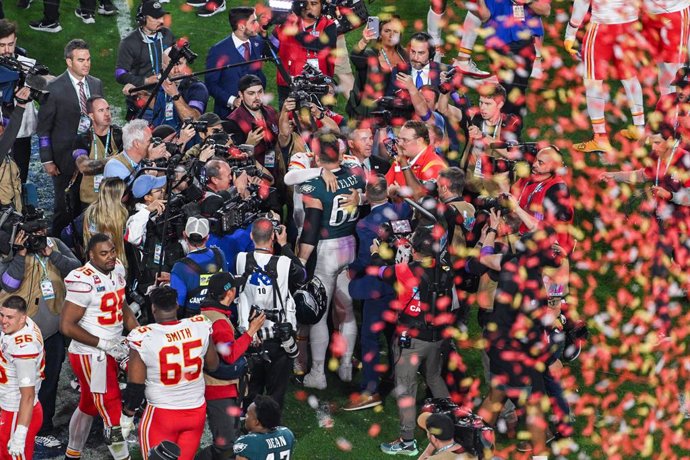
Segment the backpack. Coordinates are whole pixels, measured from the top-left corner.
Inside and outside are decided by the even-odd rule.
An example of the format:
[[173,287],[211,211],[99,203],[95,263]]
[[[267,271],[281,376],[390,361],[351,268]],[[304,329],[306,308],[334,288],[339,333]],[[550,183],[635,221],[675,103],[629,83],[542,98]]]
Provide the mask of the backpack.
[[255,272],[268,277],[271,282],[271,285],[273,293],[273,310],[277,309],[278,301],[280,304],[281,312],[285,314],[285,311],[282,297],[278,294],[278,278],[277,267],[280,256],[272,255],[269,261],[264,268],[259,267],[256,260],[253,252],[248,252],[245,261],[245,270],[241,277],[242,279],[242,284],[245,286],[251,275]]

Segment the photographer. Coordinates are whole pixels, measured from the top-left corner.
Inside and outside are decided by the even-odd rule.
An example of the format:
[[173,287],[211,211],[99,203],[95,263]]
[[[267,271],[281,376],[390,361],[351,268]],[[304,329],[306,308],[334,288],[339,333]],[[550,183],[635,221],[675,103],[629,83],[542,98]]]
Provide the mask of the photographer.
[[83,209],[96,200],[101,184],[104,178],[103,172],[108,159],[122,151],[123,146],[122,129],[116,125],[112,125],[110,106],[103,96],[92,96],[86,100],[86,112],[91,122],[90,128],[84,133],[79,134],[75,140],[72,154],[77,169],[82,176],[79,194]]
[[[418,373],[420,366],[424,366],[423,374],[427,385],[435,398],[449,398],[448,389],[441,375],[442,368],[441,349],[444,343],[443,331],[448,325],[453,285],[452,275],[448,267],[435,267],[438,262],[435,256],[439,249],[430,228],[418,226],[411,239],[412,249],[412,262],[379,267],[378,277],[391,286],[398,286],[397,298],[389,306],[398,313],[396,332],[393,342],[393,349],[396,362],[394,370],[398,401],[400,424],[400,439],[379,445],[384,453],[391,455],[402,454],[412,456],[418,453],[417,444],[414,438],[416,405],[406,402],[416,398],[418,383]],[[379,256],[379,246],[375,240],[370,249],[374,263]],[[438,285],[433,286],[434,279]]]
[[[298,352],[295,340],[296,322],[296,306],[288,287],[303,284],[307,279],[306,271],[302,263],[294,254],[287,243],[287,235],[285,225],[274,226],[273,222],[267,218],[259,218],[252,225],[251,237],[255,247],[253,252],[241,253],[237,256],[236,273],[241,274],[246,281],[244,289],[239,295],[238,312],[238,324],[240,329],[246,330],[256,314],[263,312],[268,316],[258,335],[259,348],[270,360],[261,359],[252,362],[247,401],[251,401],[257,395],[265,392],[283,407],[285,393],[293,365],[293,361]],[[280,255],[274,255],[274,246],[276,242],[281,248]]]
[[[185,160],[191,157],[199,159],[201,163],[205,163],[217,153],[211,144],[210,140],[213,139],[213,145],[221,145],[228,146],[232,145],[232,141],[225,131],[224,128],[228,121],[222,120],[216,113],[210,112],[202,114],[196,121],[198,127],[196,130],[201,142],[194,145],[185,151]],[[201,124],[205,124],[205,129],[200,129],[204,126]]]
[[399,195],[410,196],[418,198],[428,195],[430,187],[436,180],[440,171],[447,167],[445,161],[434,152],[434,146],[429,144],[429,130],[423,122],[410,120],[406,122],[400,130],[396,142],[400,151],[386,175],[386,179],[389,185],[389,196]]
[[[165,124],[172,126],[177,131],[183,127],[182,120],[197,120],[205,112],[209,97],[208,91],[204,83],[193,77],[189,77],[174,81],[170,80],[190,74],[187,59],[183,56],[179,56],[166,79],[163,83],[151,104],[151,108],[146,111],[143,118],[151,123],[153,127]],[[169,55],[172,47],[164,50],[162,60],[163,70],[171,63]]]
[[128,185],[132,183],[138,170],[143,166],[142,161],[146,159],[153,160],[161,158],[169,158],[169,154],[164,143],[154,146],[151,141],[152,137],[152,132],[145,120],[132,120],[126,124],[122,129],[123,145],[123,151],[109,159],[104,168],[104,177],[118,177],[124,180]]
[[45,236],[48,224],[46,220],[27,220],[22,226],[38,229],[28,233],[23,230],[18,231],[14,242],[10,241],[10,235],[4,232],[0,233],[0,252],[5,256],[0,264],[0,287],[0,303],[13,295],[17,295],[26,300],[28,308],[27,315],[39,326],[44,342],[45,352],[45,377],[38,395],[43,409],[43,423],[36,442],[41,445],[54,448],[60,444],[55,437],[53,422],[60,373],[65,356],[65,344],[63,335],[59,331],[59,313],[65,298],[65,289],[64,278],[73,270],[80,266],[80,262],[66,246],[58,239]]
[[21,128],[25,108],[27,103],[34,105],[28,101],[31,92],[27,86],[18,90],[14,97],[17,102],[10,118],[8,124],[5,128],[0,127],[0,205],[4,206],[11,205],[16,211],[21,212],[23,208],[22,197],[22,184],[20,175],[20,171],[13,157],[12,150],[15,143],[16,137]]
[[[229,273],[216,273],[210,278],[206,297],[201,303],[201,313],[212,322],[211,341],[218,351],[222,367],[224,363],[230,365],[237,362],[247,351],[253,339],[264,323],[266,317],[262,312],[252,320],[246,332],[236,336],[232,321],[238,318],[232,318],[232,307],[242,280]],[[211,460],[227,458],[239,431],[237,409],[240,405],[239,379],[229,380],[215,377],[204,373],[205,385],[206,412],[210,430],[213,437],[213,444],[203,449],[197,456],[196,460]]]
[[254,146],[254,157],[257,162],[267,169],[274,178],[279,179],[284,175],[285,167],[282,161],[282,156],[277,154],[278,126],[278,114],[274,108],[263,103],[264,89],[263,82],[255,75],[249,74],[242,77],[238,83],[239,95],[242,103],[228,116],[228,132],[232,137],[235,144],[248,144]]
[[200,203],[202,216],[210,217],[224,205],[224,203],[233,199],[238,195],[243,198],[248,198],[247,189],[249,182],[249,177],[244,171],[238,176],[233,178],[232,170],[226,161],[218,158],[214,157],[204,165],[204,172],[206,179],[206,185],[204,195]]
[[[303,0],[294,3],[294,8],[284,23],[275,28],[271,37],[271,41],[278,49],[278,55],[284,66],[287,62],[286,70],[289,76],[293,77],[301,74],[306,63],[311,63],[328,77],[334,77],[334,59],[331,52],[336,48],[337,40],[336,23],[322,14],[324,0]],[[290,93],[290,82],[285,80],[281,72],[276,72],[278,89],[279,103],[280,108]]]
[[225,257],[221,250],[214,246],[206,247],[209,235],[209,222],[206,218],[188,217],[183,235],[189,249],[187,256],[174,263],[171,271],[170,284],[177,292],[180,309],[180,317],[185,318],[199,314],[201,301],[206,295],[210,275],[220,271],[227,272],[228,268]]
[[[206,62],[206,70],[230,64],[236,64],[260,58],[263,54],[264,42],[258,35],[260,25],[257,19],[255,8],[242,6],[230,8],[228,20],[232,31],[230,36],[213,45],[209,50]],[[245,74],[254,74],[266,85],[266,78],[262,70],[261,63],[234,67],[222,71],[206,73],[205,82],[210,94],[215,99],[214,111],[218,116],[224,119],[236,108],[242,103],[239,97],[237,83]]]
[[[24,108],[15,140],[11,147],[12,155],[19,169],[21,183],[27,183],[31,151],[31,136],[36,132],[37,122],[37,109],[32,102],[30,105],[20,104]],[[26,50],[17,46],[17,24],[3,18],[0,22],[0,55],[4,58],[14,58],[23,63],[32,63],[35,67],[36,61],[27,57]],[[2,111],[4,118],[10,118],[16,107],[21,106],[12,96],[19,88],[15,87],[16,83],[11,83],[13,91],[3,92]]]
[[425,430],[429,444],[427,448],[423,451],[418,460],[474,460],[477,458],[466,453],[462,445],[456,442],[454,438],[455,432],[455,426],[453,420],[445,414],[423,412],[417,419],[417,423],[421,428]]
[[115,77],[118,83],[124,85],[122,92],[126,96],[127,112],[127,120],[131,120],[139,111],[137,103],[137,95],[130,94],[131,88],[157,83],[160,75],[164,70],[162,59],[164,50],[172,46],[175,41],[173,34],[165,25],[164,17],[168,14],[158,1],[142,0],[136,13],[138,27],[121,40],[118,50],[115,73]]

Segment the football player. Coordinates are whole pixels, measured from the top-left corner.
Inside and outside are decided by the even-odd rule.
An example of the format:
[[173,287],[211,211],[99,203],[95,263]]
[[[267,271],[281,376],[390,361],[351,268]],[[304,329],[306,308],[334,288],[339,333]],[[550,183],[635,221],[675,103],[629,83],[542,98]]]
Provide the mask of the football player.
[[632,58],[634,45],[638,42],[633,34],[634,25],[638,20],[640,4],[638,0],[575,0],[570,20],[566,29],[564,44],[565,51],[576,56],[575,37],[591,5],[592,10],[591,19],[582,44],[581,57],[584,62],[584,81],[586,93],[587,109],[593,127],[594,139],[575,145],[576,149],[583,152],[611,152],[611,145],[607,136],[604,114],[606,99],[603,80],[607,78],[619,79],[624,87],[630,107],[634,126],[625,129],[620,133],[628,139],[637,140],[643,135],[645,124],[641,84],[636,76],[636,69]]
[[[352,377],[352,366],[351,361],[357,333],[357,327],[351,298],[348,291],[349,277],[347,268],[354,260],[356,252],[356,245],[354,233],[359,213],[358,207],[365,184],[362,175],[346,167],[341,166],[338,139],[332,134],[322,134],[312,142],[317,166],[328,170],[336,176],[337,182],[335,191],[329,190],[325,182],[319,178],[313,179],[303,184],[299,190],[304,195],[305,219],[300,242],[298,255],[305,265],[316,247],[316,263],[314,273],[322,282],[326,290],[328,306],[333,298],[339,303],[342,314],[339,328],[346,341],[346,347],[343,351],[338,374],[342,381],[350,382]],[[329,341],[326,313],[310,330],[312,361],[311,369],[304,379],[304,386],[325,390],[327,384],[324,369],[325,356]]]
[[219,359],[215,347],[209,347],[212,324],[203,314],[177,321],[177,292],[167,285],[151,290],[150,297],[155,323],[135,329],[126,337],[130,350],[128,368],[128,382],[125,394],[125,406],[122,416],[123,435],[127,436],[133,427],[132,416],[146,397],[147,403],[139,428],[139,440],[144,460],[148,459],[150,449],[165,440],[172,441],[180,447],[180,460],[192,460],[199,446],[206,418],[205,386],[203,370],[213,371],[218,368]]
[[294,448],[295,440],[294,435],[289,428],[280,425],[281,410],[279,405],[270,396],[258,395],[248,408],[245,421],[245,428],[249,434],[239,437],[233,446],[236,460],[291,459]]
[[43,339],[39,328],[27,315],[27,302],[19,296],[10,296],[0,308],[0,319],[2,326],[2,334],[0,340],[0,412],[0,459],[7,460],[33,459],[34,439],[42,424],[43,418],[42,407],[38,399],[38,394],[43,377],[44,357]]
[[103,420],[105,428],[105,439],[112,456],[116,460],[129,459],[127,444],[120,427],[121,397],[117,378],[118,360],[123,360],[128,354],[127,348],[123,343],[123,329],[132,330],[140,326],[125,300],[126,271],[122,263],[117,259],[115,246],[108,235],[97,233],[89,241],[87,247],[89,261],[84,266],[72,271],[65,279],[66,293],[65,303],[61,315],[60,327],[63,334],[73,340],[68,349],[70,363],[82,389],[79,404],[71,419],[69,429],[69,439],[66,458],[78,459],[86,442],[94,416],[99,415]]

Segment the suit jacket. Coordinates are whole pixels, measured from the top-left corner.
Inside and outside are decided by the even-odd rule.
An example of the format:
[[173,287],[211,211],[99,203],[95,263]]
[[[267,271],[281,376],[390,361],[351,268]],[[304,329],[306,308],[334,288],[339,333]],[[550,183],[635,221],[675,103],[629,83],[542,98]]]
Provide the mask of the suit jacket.
[[[215,99],[214,110],[221,118],[225,118],[232,112],[227,106],[230,96],[238,96],[238,83],[241,77],[247,74],[253,74],[259,77],[266,87],[266,78],[261,69],[261,62],[252,65],[235,67],[220,71],[206,74],[205,82],[210,94]],[[210,48],[206,63],[206,69],[244,62],[244,58],[236,48],[231,35]],[[249,40],[251,45],[250,54],[250,60],[258,59],[262,57],[265,44],[261,38],[254,37]]]
[[[40,157],[42,163],[53,161],[63,175],[72,175],[75,169],[75,164],[72,154],[74,142],[76,138],[81,116],[78,94],[71,81],[67,71],[66,71],[48,84],[47,89],[50,93],[46,101],[39,109],[37,133],[39,137]],[[97,78],[87,75],[86,80],[89,89],[87,96],[103,95],[102,82]]]
[[[403,88],[397,81],[397,73],[402,72],[408,74],[415,78],[415,74],[409,63],[406,63],[404,67],[399,66],[392,70],[386,90],[386,96],[393,96],[397,90]],[[431,86],[438,88],[440,85],[440,72],[445,69],[438,63],[434,61],[430,61],[430,66],[429,77]]]

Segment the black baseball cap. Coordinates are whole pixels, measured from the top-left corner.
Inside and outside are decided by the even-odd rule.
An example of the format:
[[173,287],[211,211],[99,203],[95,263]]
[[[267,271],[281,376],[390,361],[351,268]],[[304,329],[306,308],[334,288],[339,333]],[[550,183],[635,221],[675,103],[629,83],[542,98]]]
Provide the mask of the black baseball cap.
[[263,87],[263,83],[260,78],[253,74],[247,74],[240,78],[238,85],[238,91],[243,92],[249,88],[255,86],[259,85]]
[[207,295],[217,300],[221,299],[225,294],[233,288],[238,288],[240,283],[240,278],[228,272],[221,272],[213,275],[208,282],[208,286]]
[[444,414],[424,412],[425,413],[420,414],[417,420],[418,425],[441,441],[447,441],[453,439],[455,430],[453,421],[450,417]]
[[144,0],[142,4],[141,10],[141,14],[145,16],[149,16],[155,18],[160,18],[169,13],[163,9],[162,4],[158,1]]
[[690,84],[690,66],[684,65],[678,69],[676,76],[671,85],[681,87],[679,88],[684,88]]

